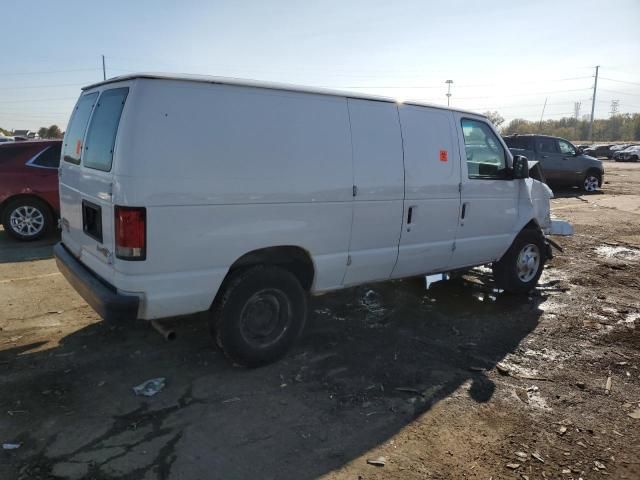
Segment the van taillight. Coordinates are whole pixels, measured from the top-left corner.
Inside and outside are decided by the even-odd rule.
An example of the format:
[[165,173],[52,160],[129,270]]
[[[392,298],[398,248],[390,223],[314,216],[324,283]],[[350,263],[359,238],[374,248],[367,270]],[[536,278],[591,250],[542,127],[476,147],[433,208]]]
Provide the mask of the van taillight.
[[146,256],[146,209],[143,207],[129,207],[115,206],[115,250],[117,258],[125,260],[145,260]]

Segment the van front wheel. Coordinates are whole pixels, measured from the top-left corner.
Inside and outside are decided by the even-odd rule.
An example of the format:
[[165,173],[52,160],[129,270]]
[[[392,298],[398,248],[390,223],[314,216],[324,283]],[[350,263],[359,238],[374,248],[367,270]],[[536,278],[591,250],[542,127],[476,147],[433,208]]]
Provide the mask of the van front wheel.
[[539,231],[527,229],[521,232],[501,259],[493,264],[493,271],[494,279],[499,287],[510,293],[523,294],[528,292],[535,287],[542,273],[547,258],[545,241],[543,236]]
[[232,361],[248,367],[256,367],[273,362],[285,355],[303,330],[307,313],[307,295],[297,278],[289,271],[280,267],[265,265],[241,270],[232,274],[220,298],[216,300],[212,312],[211,325],[212,333],[219,346]]

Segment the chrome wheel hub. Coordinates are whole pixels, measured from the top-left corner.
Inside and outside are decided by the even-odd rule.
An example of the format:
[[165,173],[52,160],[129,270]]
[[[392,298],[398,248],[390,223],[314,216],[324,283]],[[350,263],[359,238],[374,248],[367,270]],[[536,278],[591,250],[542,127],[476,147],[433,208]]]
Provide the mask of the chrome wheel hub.
[[518,256],[516,264],[518,278],[524,283],[531,281],[537,275],[540,265],[540,251],[538,246],[534,244],[526,244],[521,250]]
[[41,232],[44,227],[44,216],[42,212],[35,207],[29,206],[20,206],[11,212],[9,220],[12,229],[19,234],[27,237],[34,236]]
[[599,182],[597,177],[595,176],[589,176],[585,178],[584,183],[584,187],[585,191],[589,192],[593,192],[597,190]]

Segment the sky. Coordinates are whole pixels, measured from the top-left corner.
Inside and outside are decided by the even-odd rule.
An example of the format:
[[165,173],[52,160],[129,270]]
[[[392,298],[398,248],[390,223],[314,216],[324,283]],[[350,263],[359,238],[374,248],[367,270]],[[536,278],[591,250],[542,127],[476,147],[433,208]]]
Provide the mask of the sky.
[[331,1],[279,0],[195,1],[139,0],[98,2],[70,0],[15,2],[4,12],[0,37],[0,128],[33,130],[56,123],[64,130],[81,87],[102,79],[102,54],[105,58],[107,77],[143,71],[205,74],[265,80],[377,94],[403,100],[411,99],[446,105],[447,80],[453,80],[451,106],[482,112],[497,110],[507,121],[517,117],[539,121],[546,98],[545,119],[574,115],[574,102],[581,102],[580,116],[590,114],[595,65],[601,65],[595,108],[595,118],[608,118],[612,100],[619,100],[618,112],[640,112],[640,0],[443,1],[409,0]]

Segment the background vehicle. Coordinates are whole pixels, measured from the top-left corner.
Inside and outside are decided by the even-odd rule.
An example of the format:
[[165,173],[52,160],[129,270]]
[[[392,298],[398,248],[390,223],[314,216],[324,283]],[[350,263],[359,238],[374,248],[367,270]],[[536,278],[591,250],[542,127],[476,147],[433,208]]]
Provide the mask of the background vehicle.
[[608,144],[603,144],[599,145],[595,145],[584,149],[582,153],[594,157],[605,157],[609,158],[612,155],[611,148],[614,145]]
[[7,233],[19,240],[35,240],[54,230],[59,210],[58,183],[58,168],[62,141],[29,141],[27,142],[11,142],[0,144],[0,219]]
[[[142,74],[119,77],[87,87],[78,101],[65,135],[60,173],[62,241],[53,249],[61,272],[103,319],[152,319],[209,311],[213,337],[231,359],[253,367],[282,357],[303,329],[307,313],[307,296],[362,283],[415,276],[492,263],[497,284],[508,291],[522,293],[533,289],[551,252],[545,236],[560,225],[550,220],[549,187],[528,177],[528,165],[525,158],[512,156],[485,116],[462,111],[371,96],[215,77]],[[176,141],[189,132],[190,142]]]
[[623,150],[616,152],[614,159],[617,161],[633,161],[637,162],[640,157],[640,146],[636,145],[632,145]]
[[503,137],[506,143],[513,154],[524,155],[530,160],[538,160],[542,167],[547,181],[550,185],[559,186],[578,186],[587,192],[593,192],[602,186],[604,171],[602,161],[582,153],[568,141],[562,138],[540,135],[514,135]]
[[13,137],[1,136],[0,137],[0,143],[14,142],[14,138]]

